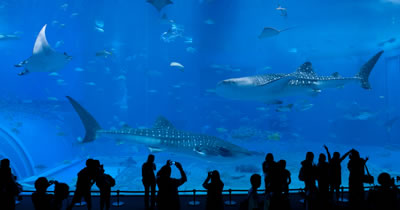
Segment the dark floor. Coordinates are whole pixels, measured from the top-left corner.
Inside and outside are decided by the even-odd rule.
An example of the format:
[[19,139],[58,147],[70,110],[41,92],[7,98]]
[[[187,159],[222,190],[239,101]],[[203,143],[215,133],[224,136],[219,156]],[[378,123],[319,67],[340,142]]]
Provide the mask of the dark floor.
[[[119,199],[126,204],[120,207],[111,207],[111,209],[122,209],[120,210],[128,209],[132,210],[133,209],[144,209],[143,196],[123,196]],[[180,195],[182,210],[186,209],[191,210],[196,210],[205,209],[205,202],[206,196],[197,196],[200,205],[196,206],[190,206],[188,203],[193,200],[193,196],[185,195]],[[290,199],[292,210],[299,209],[304,209],[303,203],[301,202],[302,198],[300,194],[296,193],[290,194]],[[31,198],[30,196],[23,196],[23,199],[20,204],[17,205],[17,210],[24,210],[33,209]],[[248,195],[232,195],[232,199],[238,203],[232,206],[225,205],[225,210],[239,209],[239,203],[245,199]],[[93,205],[93,210],[99,209],[99,197],[93,195],[92,199]],[[86,207],[77,207],[73,209],[86,209]],[[112,198],[112,202],[116,202],[116,197]],[[223,199],[228,200],[228,196],[225,196]],[[340,207],[344,207],[346,205],[342,203]]]

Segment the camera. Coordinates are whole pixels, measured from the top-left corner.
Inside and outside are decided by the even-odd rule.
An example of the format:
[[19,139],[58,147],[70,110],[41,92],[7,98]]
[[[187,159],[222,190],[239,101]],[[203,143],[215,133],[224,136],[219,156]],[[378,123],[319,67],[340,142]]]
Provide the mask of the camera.
[[171,165],[175,165],[176,163],[177,162],[173,161],[168,160],[168,164]]
[[398,182],[400,181],[400,176],[397,176],[396,179],[397,183]]

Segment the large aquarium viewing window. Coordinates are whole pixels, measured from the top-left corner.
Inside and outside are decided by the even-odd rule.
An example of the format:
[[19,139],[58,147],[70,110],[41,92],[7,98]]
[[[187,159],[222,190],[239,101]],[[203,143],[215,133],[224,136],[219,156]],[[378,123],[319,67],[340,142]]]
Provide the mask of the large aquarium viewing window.
[[[149,154],[154,154],[158,171],[168,160],[180,162],[189,179],[179,190],[200,189],[208,171],[219,170],[225,189],[248,189],[250,176],[255,173],[262,175],[262,164],[267,153],[273,153],[276,161],[284,159],[293,179],[290,188],[302,188],[305,184],[298,179],[301,163],[309,150],[315,154],[314,163],[327,145],[331,153],[336,151],[344,154],[353,148],[358,150],[362,157],[368,157],[368,167],[374,178],[383,171],[400,177],[400,166],[395,160],[400,159],[400,0],[335,1],[187,0],[157,1],[135,0],[110,0],[90,1],[67,0],[37,1],[0,1],[0,41],[2,73],[0,91],[0,159],[9,158],[13,172],[26,191],[34,189],[34,180],[43,176],[64,182],[74,189],[77,174],[85,165],[86,158],[99,159],[106,172],[116,179],[115,190],[143,190],[141,169]],[[347,158],[342,163],[342,185],[348,186]],[[173,167],[172,176],[179,176],[179,172]]]

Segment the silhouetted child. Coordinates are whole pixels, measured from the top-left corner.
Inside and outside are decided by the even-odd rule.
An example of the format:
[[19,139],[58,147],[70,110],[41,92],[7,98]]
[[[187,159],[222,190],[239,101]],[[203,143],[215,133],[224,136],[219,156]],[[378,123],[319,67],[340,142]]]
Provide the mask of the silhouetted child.
[[[272,210],[279,210],[288,209],[290,208],[290,204],[288,199],[288,195],[289,185],[291,181],[290,173],[286,168],[286,162],[285,160],[281,160],[276,163],[276,165],[272,173],[271,180],[271,192],[269,196],[265,198],[269,199],[269,209]],[[265,201],[268,202],[268,200]]]
[[[222,192],[224,185],[225,184],[221,181],[219,172],[216,170],[213,171],[208,173],[208,175],[206,179],[203,184],[203,188],[207,189],[207,198],[206,209],[209,210],[219,210],[224,209],[224,206],[222,196]],[[212,180],[211,181],[211,182],[208,181]]]
[[52,207],[53,210],[62,210],[67,209],[68,205],[69,190],[69,186],[68,185],[64,183],[60,183],[55,181],[54,195],[54,199]]
[[339,199],[341,182],[342,181],[341,174],[341,162],[350,154],[350,150],[341,157],[339,152],[335,152],[334,151],[333,156],[331,159],[331,155],[329,152],[328,148],[325,144],[324,147],[326,151],[328,156],[329,170],[330,175],[329,179],[330,185],[330,190],[333,196],[334,194],[336,198],[337,201]]
[[257,191],[258,189],[261,185],[261,176],[257,174],[254,174],[250,177],[251,187],[248,192],[248,210],[259,210],[263,209],[263,205],[259,198]]
[[53,181],[48,182],[47,178],[43,177],[39,177],[34,183],[36,191],[32,194],[32,201],[35,209],[38,210],[50,210],[52,205],[53,199],[53,195],[49,194],[46,193],[47,189],[50,185],[54,183]]
[[145,162],[142,166],[142,182],[144,186],[145,190],[144,200],[145,204],[145,209],[149,209],[149,192],[151,189],[151,206],[150,204],[151,209],[155,209],[155,198],[156,180],[154,172],[156,170],[156,166],[154,163],[155,157],[151,153],[148,157],[147,162]]
[[96,186],[99,188],[100,192],[100,209],[103,210],[104,208],[107,210],[111,209],[110,208],[111,188],[111,187],[115,186],[115,179],[110,176],[109,174],[105,174],[105,169],[104,171],[103,165],[101,165],[99,174],[97,177],[96,182]]
[[86,167],[83,169],[78,173],[78,177],[76,185],[76,189],[71,203],[68,208],[68,209],[72,209],[73,207],[76,203],[80,203],[82,198],[83,197],[87,204],[87,209],[91,210],[92,205],[91,200],[91,188],[94,183],[95,183],[95,179],[98,174],[100,169],[100,165],[98,161],[92,159],[88,159],[86,162]]

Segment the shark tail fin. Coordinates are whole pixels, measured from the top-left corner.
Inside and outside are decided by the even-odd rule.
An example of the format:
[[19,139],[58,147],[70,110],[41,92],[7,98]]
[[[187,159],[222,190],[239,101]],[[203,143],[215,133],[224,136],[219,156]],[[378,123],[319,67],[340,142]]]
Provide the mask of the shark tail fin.
[[355,76],[360,78],[361,82],[361,87],[365,89],[372,89],[368,80],[371,72],[376,63],[377,62],[384,51],[382,50],[376,54],[361,67],[360,70]]
[[94,141],[96,138],[96,131],[100,130],[102,128],[101,127],[92,115],[82,107],[79,103],[69,96],[66,96],[66,97],[69,101],[79,116],[85,128],[86,132],[85,136],[82,142],[84,142],[82,143]]

